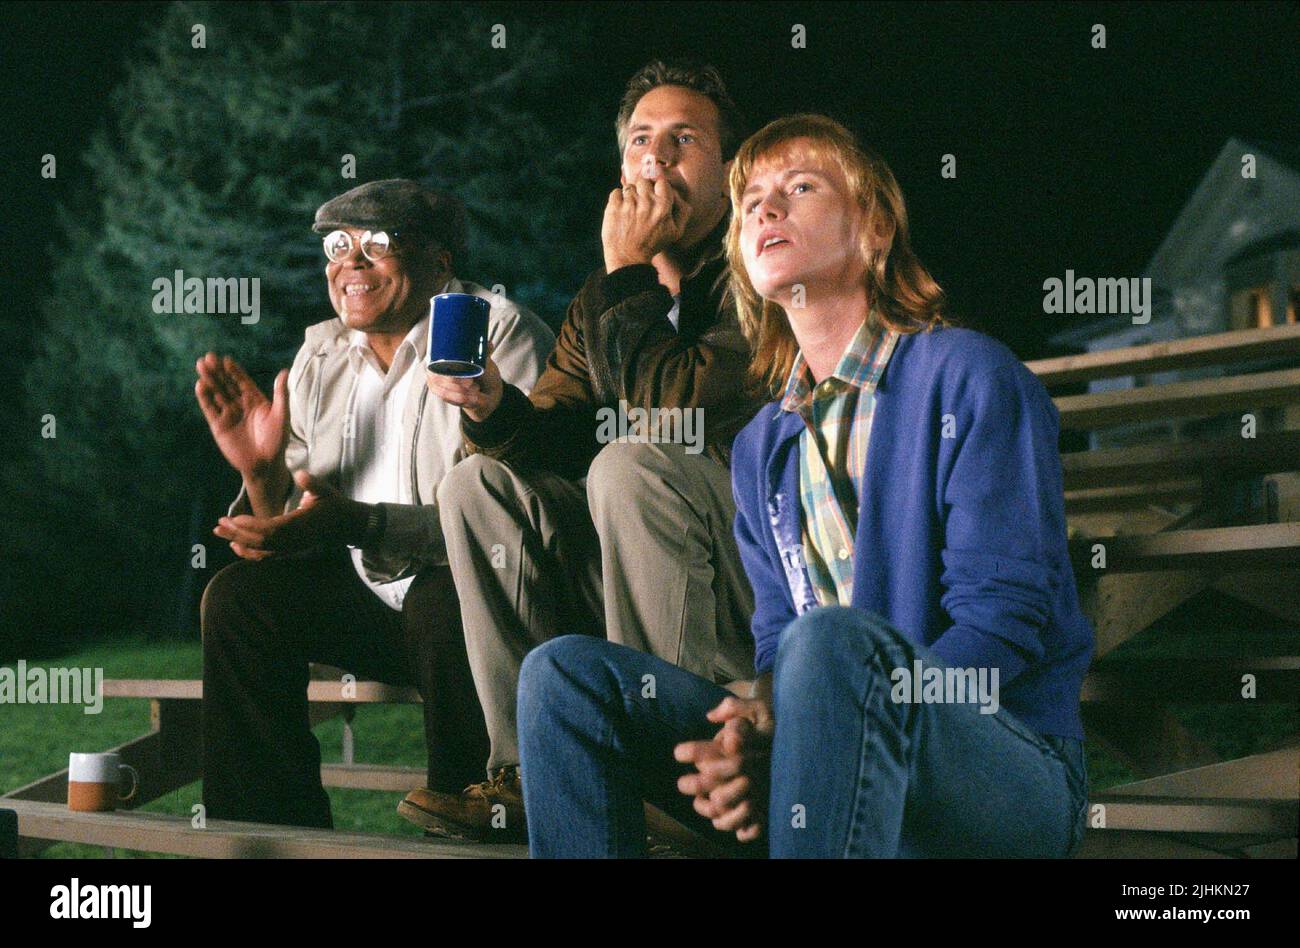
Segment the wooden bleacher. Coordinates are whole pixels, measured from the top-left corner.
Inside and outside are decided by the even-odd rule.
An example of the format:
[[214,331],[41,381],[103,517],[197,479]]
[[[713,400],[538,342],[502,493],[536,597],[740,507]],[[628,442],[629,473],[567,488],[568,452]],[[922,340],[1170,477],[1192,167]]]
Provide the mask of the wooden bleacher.
[[[1300,430],[1259,431],[1257,438],[1221,438],[1067,453],[1062,457],[1067,517],[1081,599],[1097,633],[1094,665],[1083,684],[1082,705],[1088,739],[1105,747],[1141,779],[1091,794],[1091,820],[1081,857],[1295,858],[1300,814],[1300,733],[1264,752],[1225,762],[1187,732],[1168,706],[1179,702],[1240,703],[1243,676],[1253,676],[1257,702],[1300,704],[1300,646],[1283,655],[1257,655],[1238,647],[1226,658],[1113,661],[1109,654],[1209,588],[1284,619],[1300,634],[1300,451]],[[73,814],[66,809],[66,770],[5,794],[0,805],[18,810],[22,851],[31,854],[55,839],[194,856],[518,857],[525,848],[211,821],[200,831],[186,818],[125,811],[114,814]],[[1156,419],[1210,416],[1300,404],[1300,369],[1270,366],[1259,372],[1055,398],[1063,429],[1085,430]],[[1300,325],[1219,334],[1027,363],[1048,388],[1100,379],[1300,357]],[[133,808],[199,779],[199,681],[105,680],[104,697],[148,699],[152,706],[151,732],[116,748],[142,775]],[[339,670],[317,668],[308,690],[313,725],[341,713],[345,721],[342,763],[321,766],[324,785],[405,792],[425,779],[420,768],[359,765],[353,761],[351,719],[360,704],[420,701],[416,691],[367,681],[344,686]],[[1243,508],[1232,499],[1231,487],[1261,477],[1283,501],[1271,509]],[[1092,567],[1098,543],[1105,549],[1105,569]],[[659,829],[681,829],[648,809]]]
[[[137,795],[114,814],[76,814],[66,809],[67,770],[59,771],[0,797],[0,806],[18,811],[21,854],[31,856],[55,841],[89,843],[114,848],[204,856],[246,856],[321,857],[380,855],[390,846],[394,856],[526,856],[526,847],[476,844],[375,834],[342,833],[209,820],[204,830],[192,830],[189,818],[130,812],[201,778],[200,680],[104,680],[103,697],[148,699],[151,705],[151,732],[112,749],[141,774]],[[338,715],[344,716],[343,762],[321,764],[324,786],[404,792],[424,783],[423,768],[355,764],[351,720],[359,704],[420,702],[417,690],[368,681],[344,684],[341,670],[315,665],[308,691],[312,726]]]
[[[16,810],[19,819],[20,855],[33,856],[54,842],[74,842],[121,849],[213,858],[257,857],[280,858],[323,858],[392,856],[396,858],[526,858],[527,847],[520,844],[490,844],[323,830],[226,821],[207,821],[203,829],[192,828],[190,818],[138,812],[138,808],[201,778],[200,723],[201,681],[169,679],[108,679],[103,682],[103,697],[146,699],[151,703],[151,732],[112,749],[141,774],[137,794],[114,813],[77,813],[67,810],[67,770],[56,772],[0,797],[0,807]],[[421,702],[417,689],[370,681],[344,683],[342,670],[315,664],[307,690],[312,727],[340,714],[344,719],[341,763],[322,762],[321,783],[327,787],[374,790],[403,794],[425,782],[424,768],[355,763],[351,722],[358,705]],[[656,808],[646,806],[647,828],[661,839],[671,840],[678,855],[719,856],[720,851]]]
[[[1260,655],[1224,636],[1225,658],[1107,661],[1117,647],[1142,635],[1177,608],[1208,589],[1238,599],[1287,622],[1290,632],[1300,633],[1300,520],[1294,516],[1300,461],[1300,430],[1268,430],[1261,423],[1254,436],[1163,442],[1063,454],[1062,463],[1072,556],[1082,601],[1097,633],[1094,663],[1083,687],[1082,706],[1087,738],[1105,747],[1141,779],[1090,794],[1092,817],[1082,857],[1295,857],[1300,810],[1300,733],[1265,752],[1226,762],[1189,733],[1169,708],[1176,703],[1238,704],[1244,700],[1300,707],[1300,647],[1284,655]],[[1267,363],[1254,371],[1055,398],[1063,430],[1089,430],[1148,421],[1244,414],[1282,406],[1300,406],[1300,369],[1277,362],[1300,363],[1300,325],[1224,333],[1027,363],[1048,388],[1103,379],[1219,366],[1240,369],[1242,363]],[[1266,486],[1276,504],[1243,504],[1241,487],[1252,482]],[[1255,698],[1242,698],[1245,680],[1254,680]],[[1104,552],[1105,568],[1094,568],[1099,548]]]

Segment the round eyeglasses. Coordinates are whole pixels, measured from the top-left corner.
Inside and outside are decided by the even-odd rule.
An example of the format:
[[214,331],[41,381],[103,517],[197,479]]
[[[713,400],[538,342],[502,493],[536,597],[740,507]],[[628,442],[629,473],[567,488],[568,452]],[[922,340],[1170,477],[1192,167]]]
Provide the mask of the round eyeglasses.
[[[375,262],[393,253],[392,236],[387,232],[366,230],[360,237],[358,242],[362,253],[368,260]],[[354,244],[354,239],[351,234],[343,230],[334,230],[323,238],[324,251],[328,259],[333,262],[345,259],[351,255]]]

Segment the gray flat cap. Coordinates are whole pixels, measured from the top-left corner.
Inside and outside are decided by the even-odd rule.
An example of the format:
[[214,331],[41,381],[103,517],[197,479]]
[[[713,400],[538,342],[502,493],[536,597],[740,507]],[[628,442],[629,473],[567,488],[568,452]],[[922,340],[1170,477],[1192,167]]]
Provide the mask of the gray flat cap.
[[463,257],[465,242],[465,217],[463,204],[452,196],[424,187],[409,179],[388,179],[363,184],[325,202],[316,211],[313,229],[316,233],[323,234],[342,227],[391,230],[398,233],[418,234],[432,239],[451,252],[454,261],[459,263]]

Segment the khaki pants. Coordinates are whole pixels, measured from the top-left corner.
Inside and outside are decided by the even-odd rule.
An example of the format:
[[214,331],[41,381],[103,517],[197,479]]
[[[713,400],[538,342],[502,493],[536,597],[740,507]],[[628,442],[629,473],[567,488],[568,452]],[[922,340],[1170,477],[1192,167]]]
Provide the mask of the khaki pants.
[[518,472],[483,455],[471,455],[446,474],[438,490],[441,523],[460,604],[470,664],[492,742],[488,770],[518,764],[516,693],[523,657],[533,646],[561,634],[594,634],[656,656],[718,683],[753,677],[753,642],[748,628],[754,601],[731,533],[735,512],[728,470],[702,454],[688,454],[683,445],[616,442],[605,447],[591,464],[585,485],[550,474]]

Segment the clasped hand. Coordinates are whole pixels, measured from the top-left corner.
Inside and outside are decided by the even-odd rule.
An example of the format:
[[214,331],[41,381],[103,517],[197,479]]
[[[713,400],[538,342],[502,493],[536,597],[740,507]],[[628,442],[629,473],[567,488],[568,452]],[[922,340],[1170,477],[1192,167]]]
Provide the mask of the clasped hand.
[[740,842],[751,842],[761,836],[766,825],[771,747],[775,724],[770,704],[763,698],[747,699],[728,697],[707,714],[708,721],[723,725],[712,740],[683,742],[674,747],[674,757],[678,762],[694,764],[696,771],[680,777],[677,784],[680,792],[692,797],[695,811],[710,820],[717,831],[734,832]]
[[303,469],[293,474],[295,483],[304,491],[299,507],[287,513],[269,517],[242,515],[221,517],[213,533],[229,541],[232,551],[246,559],[261,559],[278,552],[292,552],[359,542],[364,531],[367,514],[366,506],[351,500],[325,482],[313,477]]

